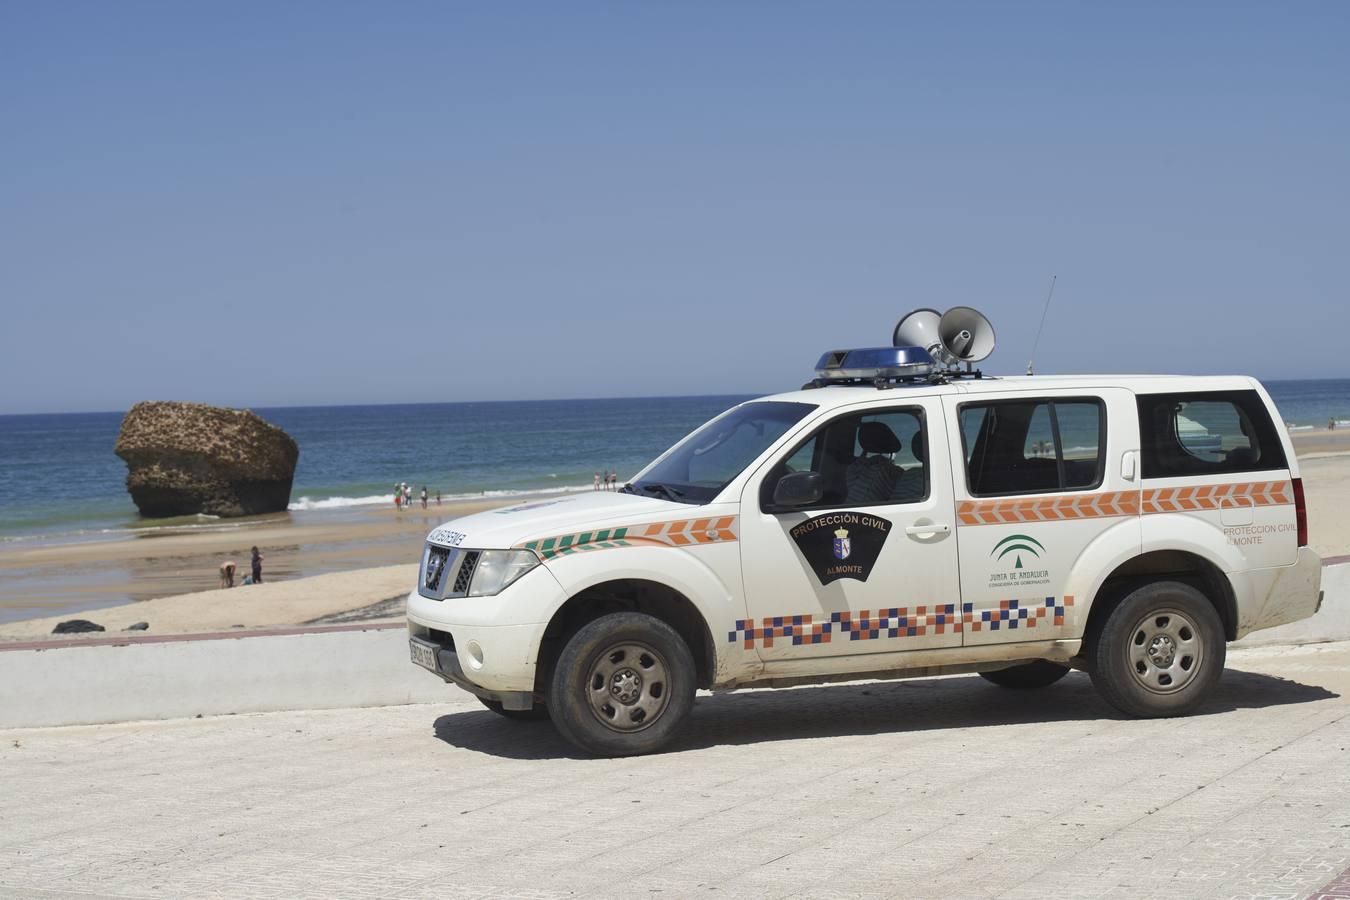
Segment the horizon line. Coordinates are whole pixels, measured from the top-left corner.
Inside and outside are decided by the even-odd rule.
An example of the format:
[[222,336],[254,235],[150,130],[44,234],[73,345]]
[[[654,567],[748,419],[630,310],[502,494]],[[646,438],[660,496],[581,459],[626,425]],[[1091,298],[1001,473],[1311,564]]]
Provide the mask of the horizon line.
[[[545,397],[489,400],[483,399],[440,401],[341,403],[319,403],[256,405],[224,405],[194,401],[170,400],[145,400],[136,402],[176,402],[197,403],[224,409],[255,410],[338,408],[393,406],[410,406],[468,405],[486,403],[536,403],[591,402],[621,400],[689,399],[727,397],[756,397],[784,393],[783,389],[764,391],[741,391],[724,393],[627,395],[602,397]],[[0,419],[29,416],[94,415],[125,414],[130,408],[119,410],[85,410],[0,412]],[[1337,377],[1301,378],[1257,378],[1261,383],[1324,382],[1350,381],[1350,376]],[[1024,377],[1019,373],[1014,375],[994,376],[989,377]],[[1039,373],[1048,377],[1059,373]]]

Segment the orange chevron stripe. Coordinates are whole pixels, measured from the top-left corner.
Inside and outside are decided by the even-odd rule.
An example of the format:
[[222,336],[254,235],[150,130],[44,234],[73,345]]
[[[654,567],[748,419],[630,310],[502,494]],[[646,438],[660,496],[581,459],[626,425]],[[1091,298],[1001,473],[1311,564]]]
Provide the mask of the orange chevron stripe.
[[1005,499],[985,501],[962,501],[957,508],[958,522],[963,525],[1008,524],[1016,523],[1054,521],[1138,515],[1139,507],[1138,491],[1128,491],[1033,497],[1021,499]]
[[1150,488],[1143,491],[1142,504],[1144,514],[1201,511],[1248,506],[1287,505],[1292,503],[1290,481],[1268,481],[1192,487]]

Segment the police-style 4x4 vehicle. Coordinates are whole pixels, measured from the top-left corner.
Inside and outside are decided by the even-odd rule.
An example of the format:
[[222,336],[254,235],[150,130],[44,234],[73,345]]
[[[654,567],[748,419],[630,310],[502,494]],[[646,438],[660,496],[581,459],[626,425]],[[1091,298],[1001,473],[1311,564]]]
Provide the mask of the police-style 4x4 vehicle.
[[549,716],[565,739],[590,752],[614,756],[655,751],[671,741],[693,705],[696,690],[973,672],[1004,688],[1044,688],[1075,668],[1085,669],[1107,702],[1130,716],[1172,716],[1192,712],[1212,689],[1224,668],[1226,641],[1312,615],[1320,604],[1320,559],[1309,549],[1303,492],[1293,448],[1265,389],[1248,377],[1097,376],[963,377],[935,356],[941,345],[827,353],[807,388],[737,405],[682,440],[615,493],[585,493],[488,511],[455,520],[430,532],[408,614],[412,659],[512,719]]

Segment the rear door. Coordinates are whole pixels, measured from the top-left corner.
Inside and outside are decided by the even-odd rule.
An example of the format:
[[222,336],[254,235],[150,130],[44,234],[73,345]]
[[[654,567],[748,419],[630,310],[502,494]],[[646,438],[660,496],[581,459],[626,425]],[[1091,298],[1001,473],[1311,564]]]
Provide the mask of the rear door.
[[972,394],[948,398],[961,568],[962,624],[965,646],[1079,637],[1086,612],[1084,601],[1064,591],[1073,567],[1088,546],[1105,537],[1135,554],[1140,544],[1138,480],[1129,454],[1138,452],[1134,394],[1124,389],[1096,389],[1064,394],[1023,392]]
[[[742,498],[740,542],[748,618],[738,622],[732,637],[767,660],[817,659],[852,654],[877,654],[960,646],[958,623],[959,586],[952,482],[944,461],[950,454],[941,398],[896,399],[891,405],[841,408],[790,449],[769,462],[749,482]],[[783,474],[810,470],[821,473],[827,486],[821,502],[794,510],[773,507],[773,487]]]

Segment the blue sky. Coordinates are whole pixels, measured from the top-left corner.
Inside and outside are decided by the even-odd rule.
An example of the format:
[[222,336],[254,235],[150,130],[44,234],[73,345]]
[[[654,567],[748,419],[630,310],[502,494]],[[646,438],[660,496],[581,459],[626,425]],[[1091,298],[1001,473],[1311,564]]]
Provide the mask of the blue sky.
[[1350,317],[1350,3],[1077,4],[721,3],[643,4],[0,3],[0,412],[124,409],[139,399],[185,399],[239,406],[748,392],[797,386],[824,349],[887,343],[893,322],[910,307],[973,304],[992,316],[1001,338],[989,370],[1023,370],[1050,274],[1060,276],[1037,370],[1243,372],[1270,378],[1350,376],[1342,347]]

